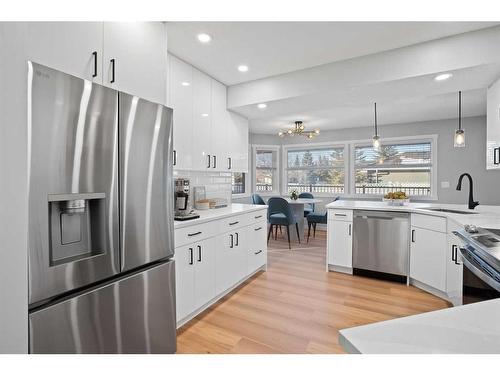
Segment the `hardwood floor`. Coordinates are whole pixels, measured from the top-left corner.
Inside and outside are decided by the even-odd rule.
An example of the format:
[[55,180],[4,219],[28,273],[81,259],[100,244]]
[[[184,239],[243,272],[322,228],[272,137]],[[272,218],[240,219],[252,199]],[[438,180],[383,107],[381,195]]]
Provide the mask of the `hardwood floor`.
[[268,271],[259,273],[209,309],[178,330],[178,353],[344,353],[338,342],[338,330],[345,328],[449,307],[447,302],[411,286],[333,272],[325,272],[326,232],[318,231],[316,238],[307,244],[292,243],[292,251],[289,251],[285,232],[283,237],[278,234],[278,241],[270,239],[268,254]]

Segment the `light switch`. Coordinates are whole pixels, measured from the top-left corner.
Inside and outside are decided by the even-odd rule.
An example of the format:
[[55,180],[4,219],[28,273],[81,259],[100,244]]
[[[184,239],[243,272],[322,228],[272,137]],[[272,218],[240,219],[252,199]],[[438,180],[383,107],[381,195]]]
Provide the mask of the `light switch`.
[[450,182],[448,181],[441,181],[441,188],[446,189],[450,188]]

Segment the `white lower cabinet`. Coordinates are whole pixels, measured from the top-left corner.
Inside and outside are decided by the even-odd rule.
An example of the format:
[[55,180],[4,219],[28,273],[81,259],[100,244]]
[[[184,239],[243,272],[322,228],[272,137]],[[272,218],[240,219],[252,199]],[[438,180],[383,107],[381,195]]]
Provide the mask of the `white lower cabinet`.
[[336,270],[343,270],[347,271],[352,270],[352,221],[333,219],[334,218],[328,220],[327,244],[328,252],[328,264],[334,266],[342,268]]
[[218,236],[216,240],[217,244],[216,257],[216,293],[219,294],[232,287],[240,281],[247,274],[247,249],[245,237],[246,233],[246,228],[242,228],[237,230],[225,233]]
[[415,280],[425,284],[440,291],[446,292],[446,263],[447,235],[444,233],[412,226],[411,231],[410,262],[410,277]]
[[266,233],[267,225],[266,221],[263,221],[247,228],[247,236],[246,236],[248,245],[247,248],[247,273],[250,274],[254,272],[263,266],[267,263],[267,242],[265,234]]
[[[176,278],[177,321],[180,326],[258,270],[264,268],[267,262],[266,221],[261,219],[266,217],[264,209],[247,214],[240,214],[196,225],[175,229],[175,239],[179,246],[175,248]],[[200,238],[194,242],[194,237]]]
[[448,242],[446,260],[446,292],[449,301],[453,303],[454,306],[462,304],[462,297],[463,265],[461,261],[460,250],[461,242],[454,234],[447,234]]
[[177,321],[181,320],[197,309],[201,307],[215,297],[215,238],[211,238],[175,249],[176,273],[176,285]]

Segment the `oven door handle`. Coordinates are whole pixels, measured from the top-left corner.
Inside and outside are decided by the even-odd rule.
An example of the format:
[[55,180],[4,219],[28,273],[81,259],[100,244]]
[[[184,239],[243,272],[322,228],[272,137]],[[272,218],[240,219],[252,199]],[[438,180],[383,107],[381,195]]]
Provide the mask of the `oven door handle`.
[[[466,248],[460,247],[460,253],[461,251],[463,265],[469,270],[476,276],[491,287],[500,293],[500,282],[497,281],[486,272],[496,273],[496,271],[492,269],[485,264],[481,264],[470,255],[469,254]],[[488,271],[486,267],[490,268]]]

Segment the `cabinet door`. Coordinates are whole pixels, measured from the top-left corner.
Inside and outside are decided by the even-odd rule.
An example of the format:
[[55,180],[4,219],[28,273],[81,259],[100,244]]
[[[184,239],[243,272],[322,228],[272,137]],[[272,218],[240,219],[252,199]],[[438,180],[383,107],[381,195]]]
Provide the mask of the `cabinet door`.
[[192,166],[193,170],[206,170],[211,166],[212,160],[208,161],[209,156],[211,152],[210,149],[212,113],[211,108],[211,87],[212,81],[210,77],[196,69],[193,69],[193,125],[192,148],[193,157]]
[[234,113],[228,112],[229,115],[228,132],[230,136],[228,159],[230,158],[230,162],[226,163],[228,170],[235,172],[248,172],[248,120],[241,116]]
[[260,222],[260,223],[250,226],[246,229],[247,231],[247,241],[248,245],[247,252],[247,275],[252,273],[267,263],[267,242],[266,233],[267,223],[264,221]]
[[459,246],[462,246],[459,240],[456,236],[450,234],[447,236],[448,242],[446,258],[446,292],[449,298],[450,302],[452,302],[454,306],[462,304],[462,291],[463,269],[463,265],[461,261]]
[[30,60],[81,78],[94,81],[102,84],[102,58],[103,49],[102,44],[103,22],[27,22],[22,24],[28,36],[26,48],[28,61]]
[[236,264],[236,259],[235,236],[233,232],[229,233],[225,233],[216,237],[216,295],[220,294],[232,286],[234,278],[234,268]]
[[247,274],[247,254],[249,246],[249,239],[253,239],[252,237],[248,238],[247,235],[248,234],[247,227],[244,227],[235,231],[235,250],[236,248],[234,266],[233,285],[243,279]]
[[228,128],[229,114],[226,108],[226,87],[216,80],[212,80],[212,89],[211,106],[212,110],[211,137],[211,153],[212,157],[211,170],[222,170],[227,171],[227,160],[229,153],[229,143],[232,141],[229,139]]
[[447,234],[414,227],[412,227],[412,240],[410,250],[410,277],[416,280],[428,285],[441,291],[446,291],[446,270],[447,238]]
[[177,322],[183,319],[196,309],[195,296],[195,258],[195,246],[192,244],[175,249],[175,263],[176,295],[176,308]]
[[215,267],[216,254],[215,251],[215,238],[211,238],[195,244],[194,248],[195,266],[195,309],[200,308],[214,298],[216,294],[215,289],[215,278],[216,274]]
[[349,268],[352,268],[352,222],[348,221],[332,220],[328,220],[328,264]]
[[166,104],[167,54],[166,25],[161,22],[105,22],[103,34],[103,67],[104,77],[103,84],[109,87],[132,94],[157,103]]
[[174,169],[188,170],[192,168],[192,140],[193,118],[193,82],[192,67],[184,62],[171,55],[169,59],[170,67],[170,99],[173,110],[173,143],[175,155],[174,165]]
[[500,169],[500,80],[498,80],[487,90],[487,145],[486,149],[487,154],[486,159],[487,165],[487,169]]

